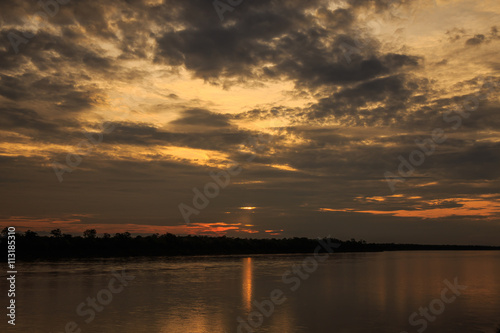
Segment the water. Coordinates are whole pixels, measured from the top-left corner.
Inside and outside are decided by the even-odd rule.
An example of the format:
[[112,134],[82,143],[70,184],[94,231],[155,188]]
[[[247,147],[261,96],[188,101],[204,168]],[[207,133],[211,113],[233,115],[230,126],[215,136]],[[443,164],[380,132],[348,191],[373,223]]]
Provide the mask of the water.
[[[281,276],[295,265],[302,265],[305,255],[232,256],[218,257],[109,259],[62,262],[19,263],[16,290],[17,317],[15,327],[8,325],[4,313],[0,328],[0,332],[65,332],[66,323],[75,322],[81,332],[152,332],[178,333],[239,332],[248,332],[249,326],[238,323],[238,317],[249,325],[249,313],[255,332],[323,332],[416,332],[427,324],[424,332],[495,332],[500,324],[500,252],[487,251],[427,252],[414,252],[354,253],[333,254],[314,269],[315,261],[309,260],[307,267],[311,273],[301,272],[302,276],[288,275],[284,282]],[[123,270],[136,277],[115,294],[106,290],[113,277],[111,270]],[[416,317],[421,322],[411,327],[408,316],[431,303],[435,306],[436,315],[430,314],[432,321]],[[455,276],[460,284],[468,287],[458,296],[449,291],[444,294],[451,303],[439,301],[447,279],[453,284]],[[76,308],[89,297],[95,298],[99,294],[105,305],[95,311],[84,304],[80,310],[88,312],[84,316],[77,315]],[[272,314],[268,305],[263,311],[269,317],[257,315],[255,303],[270,305],[271,294],[281,304],[275,305]],[[4,296],[7,288],[4,272],[0,284]],[[116,291],[122,286],[113,279],[112,289]],[[67,332],[79,332],[70,323]],[[91,318],[91,311],[95,312],[95,318]]]

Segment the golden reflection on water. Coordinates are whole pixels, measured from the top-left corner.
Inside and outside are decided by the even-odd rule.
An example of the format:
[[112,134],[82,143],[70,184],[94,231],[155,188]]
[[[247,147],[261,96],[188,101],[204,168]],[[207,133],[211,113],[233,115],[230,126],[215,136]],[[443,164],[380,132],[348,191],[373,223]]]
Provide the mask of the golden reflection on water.
[[[129,262],[125,267],[131,272],[145,271],[150,275],[138,276],[106,309],[92,324],[91,331],[133,333],[146,331],[164,333],[184,333],[238,332],[238,317],[248,320],[248,314],[259,309],[253,304],[254,294],[260,303],[270,299],[270,290],[281,289],[287,298],[285,302],[274,307],[274,312],[254,331],[289,333],[328,332],[333,326],[337,332],[386,332],[417,331],[409,322],[409,316],[441,296],[445,279],[452,283],[456,277],[459,284],[468,286],[452,304],[446,304],[445,312],[435,322],[429,322],[429,332],[491,332],[499,325],[498,314],[500,307],[500,253],[496,251],[402,251],[374,253],[340,253],[324,263],[308,280],[302,280],[299,290],[291,291],[289,283],[283,283],[280,278],[284,271],[300,260],[295,257],[279,259],[262,257],[255,263],[252,258],[207,263],[207,259],[166,263],[160,259],[148,262]],[[16,294],[20,304],[24,304],[26,319],[15,324],[20,332],[61,331],[60,322],[64,323],[74,316],[76,304],[96,295],[97,291],[107,286],[110,276],[102,273],[110,270],[110,265],[123,265],[122,260],[96,262],[92,270],[88,269],[89,262],[76,261],[70,264],[71,275],[67,263],[19,263],[20,270],[31,274],[33,278],[19,280],[19,289],[27,292]],[[5,277],[0,283],[0,289],[7,287]],[[84,317],[77,317],[77,323],[85,325]],[[180,269],[164,270],[165,267]],[[202,269],[210,264],[211,269]]]
[[252,295],[253,271],[253,267],[252,258],[244,258],[243,261],[242,284],[242,292],[243,308],[247,311],[251,311],[252,305]]

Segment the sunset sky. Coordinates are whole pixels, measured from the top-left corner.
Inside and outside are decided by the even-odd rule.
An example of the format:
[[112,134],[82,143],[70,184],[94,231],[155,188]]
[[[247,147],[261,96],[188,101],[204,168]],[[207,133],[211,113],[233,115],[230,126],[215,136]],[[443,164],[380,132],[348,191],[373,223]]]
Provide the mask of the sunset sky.
[[[0,171],[0,225],[45,233],[56,228],[73,235],[94,227],[100,234],[117,232],[222,235],[245,237],[314,237],[361,238],[371,242],[407,242],[429,244],[476,244],[499,245],[500,223],[500,3],[496,0],[386,0],[307,1],[235,0],[167,0],[45,1],[45,10],[35,1],[0,1]],[[231,168],[241,168],[202,210],[193,207],[194,188],[201,190],[214,179],[210,176]],[[179,206],[196,209],[187,225]],[[421,158],[410,173],[399,164]]]

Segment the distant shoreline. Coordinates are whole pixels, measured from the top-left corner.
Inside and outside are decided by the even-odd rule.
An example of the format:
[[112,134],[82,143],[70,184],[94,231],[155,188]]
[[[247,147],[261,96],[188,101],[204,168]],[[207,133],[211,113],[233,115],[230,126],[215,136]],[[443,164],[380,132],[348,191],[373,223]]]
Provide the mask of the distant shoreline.
[[[172,259],[181,258],[185,259],[188,258],[194,260],[200,258],[244,258],[249,257],[256,258],[270,256],[281,256],[285,257],[290,256],[304,256],[311,255],[312,252],[302,252],[300,253],[255,253],[229,254],[201,254],[189,255],[185,254],[177,255],[142,255],[120,256],[106,256],[84,257],[63,257],[49,258],[27,259],[22,259],[18,260],[19,263],[38,262],[66,262],[74,260],[77,261],[83,261],[123,259],[148,259],[159,258]],[[499,247],[494,249],[480,249],[470,250],[466,249],[452,250],[401,250],[379,251],[337,251],[333,254],[365,253],[367,254],[374,253],[403,252],[473,252],[500,251]],[[5,262],[4,258],[0,262]]]
[[[158,257],[171,257],[261,255],[278,255],[311,254],[318,246],[319,239],[302,238],[262,239],[198,236],[176,236],[172,234],[141,236],[132,237],[130,233],[117,234],[113,236],[97,237],[95,233],[86,233],[85,237],[57,234],[50,236],[39,236],[33,232],[28,232],[24,234],[16,234],[16,261],[84,259],[97,258]],[[366,241],[353,239],[345,241],[329,237],[321,239],[324,242],[335,243],[340,245],[335,249],[335,253],[410,251],[500,251],[500,246],[462,245],[432,245],[410,244],[380,243],[367,243]],[[7,248],[7,242],[1,242],[0,247]],[[6,261],[6,257],[2,257],[2,261]]]

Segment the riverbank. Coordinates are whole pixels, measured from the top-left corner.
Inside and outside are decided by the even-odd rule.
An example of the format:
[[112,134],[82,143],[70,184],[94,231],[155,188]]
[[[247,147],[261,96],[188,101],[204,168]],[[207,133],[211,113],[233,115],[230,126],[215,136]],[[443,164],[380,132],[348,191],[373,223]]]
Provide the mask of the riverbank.
[[[336,244],[335,252],[371,252],[394,251],[471,251],[500,250],[500,247],[490,246],[462,245],[430,245],[385,243],[381,244],[352,239],[345,241],[334,238],[313,239],[305,238],[259,239],[226,237],[190,236],[178,236],[171,234],[132,237],[130,233],[117,234],[112,237],[108,235],[97,237],[91,233],[87,233],[85,237],[67,235],[39,236],[33,232],[28,232],[24,234],[16,234],[16,260],[30,261],[34,260],[53,259],[114,257],[157,256],[228,255],[279,254],[313,253],[321,242],[331,244]],[[7,252],[7,242],[3,241],[0,246]],[[325,248],[321,248],[318,252],[326,252]],[[1,257],[4,262],[5,257]]]

